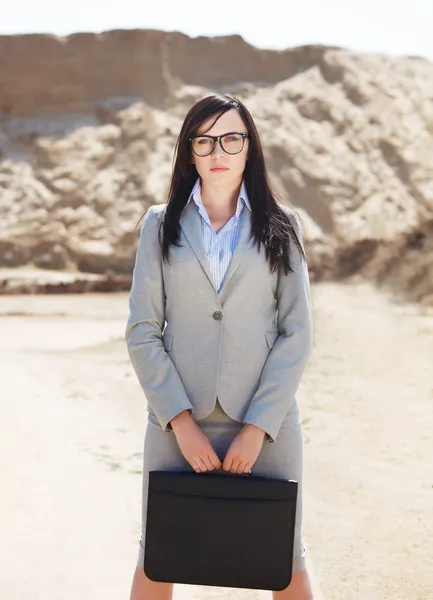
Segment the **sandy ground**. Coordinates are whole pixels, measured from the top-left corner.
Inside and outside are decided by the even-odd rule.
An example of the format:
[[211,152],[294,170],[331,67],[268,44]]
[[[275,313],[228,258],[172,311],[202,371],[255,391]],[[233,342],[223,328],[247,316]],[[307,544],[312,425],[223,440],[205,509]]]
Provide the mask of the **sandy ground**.
[[[0,532],[0,596],[6,600],[127,600],[136,557],[140,523],[141,465],[146,418],[145,402],[127,356],[123,335],[127,311],[127,294],[112,295],[0,297],[0,358],[1,380],[0,458]],[[416,306],[400,305],[363,283],[351,285],[320,284],[313,287],[315,348],[299,393],[304,424],[305,450],[305,532],[310,566],[326,600],[433,600],[433,315],[423,314]],[[270,598],[270,593],[175,585],[175,598]]]

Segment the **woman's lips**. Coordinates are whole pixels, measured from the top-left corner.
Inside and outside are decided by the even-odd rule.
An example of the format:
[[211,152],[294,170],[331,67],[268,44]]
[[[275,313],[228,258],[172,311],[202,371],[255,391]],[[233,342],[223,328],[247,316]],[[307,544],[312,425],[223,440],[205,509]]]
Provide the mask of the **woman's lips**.
[[229,169],[225,167],[211,167],[210,171],[225,171]]

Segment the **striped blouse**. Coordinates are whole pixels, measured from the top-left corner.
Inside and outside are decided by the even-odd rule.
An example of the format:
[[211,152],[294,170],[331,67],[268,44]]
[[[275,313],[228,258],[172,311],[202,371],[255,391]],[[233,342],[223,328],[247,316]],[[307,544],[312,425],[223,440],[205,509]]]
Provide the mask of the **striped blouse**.
[[201,180],[198,178],[192,190],[188,203],[192,199],[197,206],[201,217],[203,238],[205,250],[207,255],[216,290],[219,292],[221,288],[235,248],[238,240],[240,225],[240,218],[242,211],[245,205],[251,212],[251,206],[248,197],[244,182],[242,184],[237,202],[236,212],[217,234],[213,228],[206,209],[202,201],[201,192]]

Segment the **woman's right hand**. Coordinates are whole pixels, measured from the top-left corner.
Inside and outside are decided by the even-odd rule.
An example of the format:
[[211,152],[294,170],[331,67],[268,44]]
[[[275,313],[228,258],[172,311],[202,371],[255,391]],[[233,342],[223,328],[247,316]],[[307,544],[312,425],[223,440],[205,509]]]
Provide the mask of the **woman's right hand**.
[[221,468],[222,464],[214,450],[208,438],[194,420],[188,411],[184,411],[175,416],[170,422],[180,450],[186,460],[196,472],[203,472],[210,471]]

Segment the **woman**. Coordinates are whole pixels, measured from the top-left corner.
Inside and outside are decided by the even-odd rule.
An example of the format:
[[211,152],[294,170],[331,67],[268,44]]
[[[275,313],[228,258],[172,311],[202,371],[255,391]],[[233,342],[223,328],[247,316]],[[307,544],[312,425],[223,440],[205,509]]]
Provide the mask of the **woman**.
[[299,482],[292,583],[285,590],[273,593],[275,599],[312,599],[302,540],[302,441],[301,420],[295,395],[312,346],[309,278],[298,219],[292,210],[277,203],[271,190],[258,133],[250,113],[240,101],[229,95],[213,95],[198,101],[186,115],[176,146],[176,156],[167,204],[150,207],[143,220],[130,297],[130,311],[126,331],[129,355],[148,402],[148,420],[144,448],[142,529],[137,567],[134,575],[130,600],[164,600],[172,598],[173,584],[149,581],[143,569],[148,473],[152,470],[187,470],[203,472],[222,468],[229,472],[293,479]]

